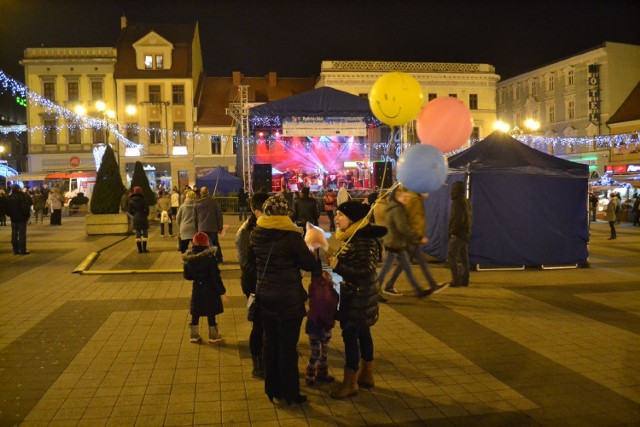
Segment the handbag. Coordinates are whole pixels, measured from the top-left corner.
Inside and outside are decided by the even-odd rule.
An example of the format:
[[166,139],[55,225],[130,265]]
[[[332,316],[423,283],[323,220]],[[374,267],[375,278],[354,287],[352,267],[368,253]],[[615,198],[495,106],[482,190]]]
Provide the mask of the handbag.
[[251,322],[255,320],[257,313],[257,299],[256,294],[257,296],[260,281],[263,279],[265,274],[273,247],[272,245],[269,252],[262,275],[260,279],[256,284],[256,288],[254,293],[250,293],[247,302],[247,320]]

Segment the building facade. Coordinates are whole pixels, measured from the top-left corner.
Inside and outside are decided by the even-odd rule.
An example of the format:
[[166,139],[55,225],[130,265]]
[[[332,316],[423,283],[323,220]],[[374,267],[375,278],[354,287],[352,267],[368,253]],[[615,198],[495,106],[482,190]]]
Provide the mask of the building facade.
[[454,97],[462,101],[471,111],[473,122],[473,128],[472,139],[481,139],[491,133],[496,117],[496,89],[499,78],[493,66],[488,64],[387,62],[381,61],[323,61],[321,65],[321,71],[316,88],[327,86],[363,97],[367,97],[371,88],[378,78],[384,74],[390,72],[400,71],[411,75],[419,82],[423,89],[425,103],[439,97]]

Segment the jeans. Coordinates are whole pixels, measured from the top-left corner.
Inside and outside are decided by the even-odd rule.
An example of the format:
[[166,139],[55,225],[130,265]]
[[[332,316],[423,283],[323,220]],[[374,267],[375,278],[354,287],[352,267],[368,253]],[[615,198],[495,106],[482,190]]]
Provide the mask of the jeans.
[[[397,257],[399,266],[406,274],[412,287],[418,292],[423,290],[415,277],[411,268],[411,265],[407,251],[394,252],[387,250],[378,278],[378,283],[381,287],[386,276]],[[393,289],[395,281],[399,274],[397,275],[393,275],[386,284],[385,289],[389,290]]]
[[610,239],[614,239],[617,238],[615,226],[615,221],[609,221],[610,231],[611,229],[610,238]]
[[[215,316],[207,316],[208,321],[208,325],[211,327],[212,326],[216,326],[217,325]],[[192,317],[191,325],[195,325],[194,326],[199,324],[199,316],[192,316]]]
[[242,221],[247,219],[247,214],[248,210],[247,206],[239,206],[239,220]]
[[448,261],[452,276],[452,285],[469,285],[469,271],[468,248],[468,242],[465,241],[455,236],[450,236],[448,251]]
[[[167,222],[169,235],[173,235],[173,230],[172,223],[168,223]],[[161,223],[160,226],[161,235],[164,236],[165,234],[165,223]]]
[[26,253],[26,234],[27,222],[17,222],[11,221],[12,233],[11,241],[13,249],[14,254],[22,253]]
[[[409,249],[408,254],[416,259],[425,278],[429,284],[431,290],[435,290],[437,286],[437,283],[429,271],[428,264],[418,244],[415,244]],[[400,264],[396,266],[396,267],[389,281],[390,283],[394,283],[402,272],[402,268]]]
[[371,362],[373,359],[374,346],[369,327],[354,327],[345,329],[342,331],[342,335],[345,349],[345,366],[350,369],[356,371],[359,369],[359,364],[360,358],[367,362]]

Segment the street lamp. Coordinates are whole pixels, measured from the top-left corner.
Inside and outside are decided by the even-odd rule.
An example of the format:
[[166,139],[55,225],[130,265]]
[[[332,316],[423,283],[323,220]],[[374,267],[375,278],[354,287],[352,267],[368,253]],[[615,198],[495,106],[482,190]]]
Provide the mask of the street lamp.
[[502,121],[503,120],[497,120],[494,124],[493,126],[494,130],[498,130],[504,133],[506,133],[509,131],[510,127],[507,123]]
[[540,122],[536,120],[531,118],[527,118],[524,123],[525,127],[532,132],[535,132],[539,130],[541,125],[540,126]]

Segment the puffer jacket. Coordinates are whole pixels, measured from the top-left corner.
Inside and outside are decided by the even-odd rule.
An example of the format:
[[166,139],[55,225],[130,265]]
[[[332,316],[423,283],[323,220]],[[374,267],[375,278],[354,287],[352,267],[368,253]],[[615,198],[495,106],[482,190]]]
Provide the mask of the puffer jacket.
[[184,264],[183,269],[183,277],[188,280],[193,280],[192,291],[190,306],[190,314],[193,316],[214,316],[223,312],[223,306],[221,298],[226,292],[215,257],[217,247],[207,248],[197,246],[183,255],[182,258]]
[[419,241],[422,237],[422,233],[419,233],[412,228],[409,223],[407,213],[404,206],[393,198],[388,203],[386,213],[385,224],[388,232],[384,238],[384,247],[391,251],[397,252],[409,249],[413,243]]
[[353,327],[372,326],[378,320],[379,286],[377,282],[377,275],[376,268],[381,246],[379,240],[388,231],[383,227],[372,225],[367,225],[356,232],[353,237],[342,251],[337,256],[338,263],[334,269],[335,273],[339,274],[343,279],[340,285],[340,304],[338,316],[342,329],[347,329]]
[[451,191],[451,201],[452,199],[449,223],[449,236],[454,236],[468,242],[471,236],[472,215],[471,206],[468,199],[465,198],[465,190],[464,183],[460,181],[452,184]]
[[315,263],[315,258],[304,242],[301,233],[294,231],[271,228],[264,228],[259,225],[251,232],[248,256],[248,262],[256,265],[257,285],[257,302],[260,315],[282,319],[297,319],[305,316],[305,301],[309,298],[302,284],[302,276],[300,270],[311,271]]
[[140,194],[132,194],[130,199],[128,211],[133,218],[132,223],[134,229],[141,230],[149,228],[148,217],[149,213],[149,209],[144,199],[144,195]]
[[179,236],[181,240],[191,240],[196,233],[195,214],[195,205],[193,201],[185,201],[180,207],[176,215],[176,221],[178,225],[179,229]]

